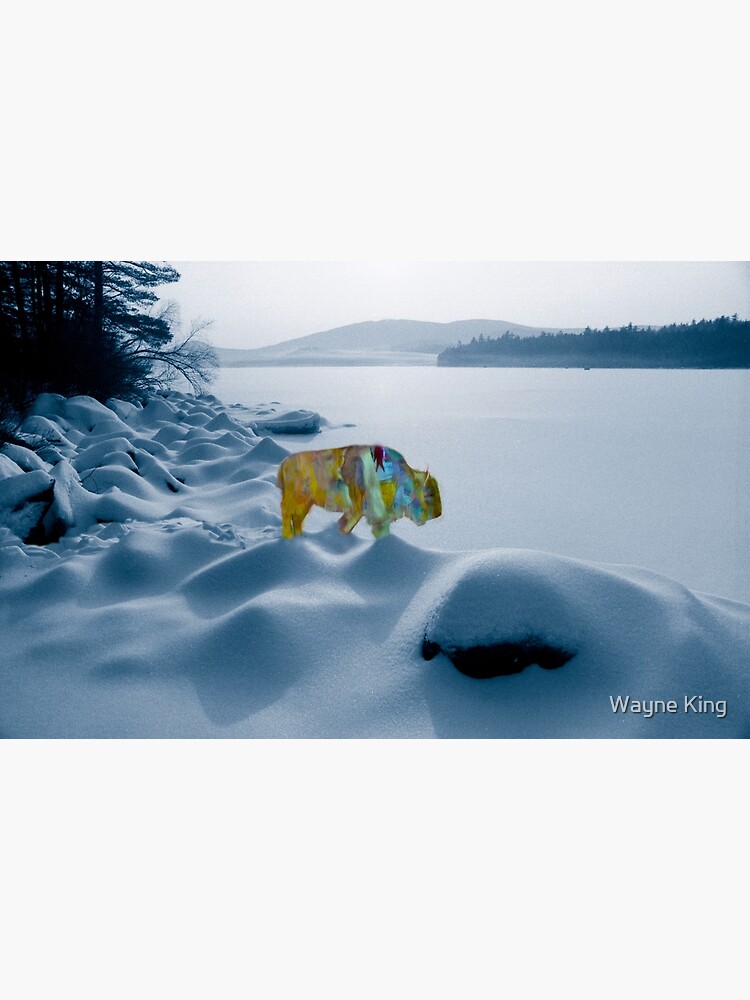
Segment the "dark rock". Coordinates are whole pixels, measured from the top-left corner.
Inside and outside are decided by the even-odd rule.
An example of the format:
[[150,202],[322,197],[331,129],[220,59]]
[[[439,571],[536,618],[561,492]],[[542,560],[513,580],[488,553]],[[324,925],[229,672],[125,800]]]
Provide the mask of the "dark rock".
[[519,673],[529,666],[535,664],[545,669],[557,669],[572,659],[575,653],[549,645],[536,639],[531,638],[522,642],[512,642],[489,645],[480,645],[463,648],[441,648],[438,643],[425,639],[422,645],[422,655],[425,660],[430,660],[442,652],[449,658],[459,672],[476,679],[486,679]]

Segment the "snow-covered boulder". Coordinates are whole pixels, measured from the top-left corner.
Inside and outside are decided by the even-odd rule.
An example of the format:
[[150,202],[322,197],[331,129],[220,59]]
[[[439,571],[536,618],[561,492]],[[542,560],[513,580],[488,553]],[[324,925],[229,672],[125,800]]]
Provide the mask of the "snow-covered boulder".
[[126,421],[138,413],[143,408],[141,403],[131,402],[115,398],[107,399],[107,407],[113,411],[121,420]]
[[26,471],[16,462],[7,455],[0,452],[0,480],[20,475],[22,472]]
[[61,425],[44,415],[32,413],[23,421],[21,429],[24,433],[41,442],[53,445],[61,450],[68,450],[71,454],[75,454],[75,443],[68,439],[62,430]]
[[257,433],[296,434],[311,434],[316,433],[320,430],[321,420],[320,414],[313,411],[297,409],[267,416],[260,416],[252,420],[248,425]]
[[33,471],[10,476],[0,480],[0,525],[7,528],[20,539],[27,542],[43,541],[41,524],[54,499],[52,478],[44,470],[38,469]]
[[397,629],[402,641],[419,647],[430,668],[448,684],[444,671],[447,664],[474,679],[470,683],[483,690],[481,714],[487,716],[488,734],[509,735],[600,736],[736,736],[750,733],[750,606],[693,592],[674,581],[638,567],[605,566],[539,552],[520,550],[490,550],[452,559],[419,590]]
[[56,539],[75,528],[79,533],[93,526],[97,520],[97,511],[99,498],[94,495],[83,486],[76,470],[70,461],[63,459],[49,471],[54,480],[54,495],[53,502],[46,514],[43,527],[47,538]]
[[37,470],[46,470],[49,466],[38,454],[29,448],[18,444],[9,443],[3,446],[2,454],[13,461],[20,469],[26,472]]

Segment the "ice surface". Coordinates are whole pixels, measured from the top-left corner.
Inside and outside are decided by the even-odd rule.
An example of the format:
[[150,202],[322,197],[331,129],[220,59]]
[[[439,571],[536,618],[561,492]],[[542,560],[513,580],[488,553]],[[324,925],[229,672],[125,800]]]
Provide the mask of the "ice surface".
[[503,548],[543,550],[594,562],[639,564],[694,589],[750,603],[750,371],[479,369],[432,368],[226,369],[219,372],[216,391],[220,397],[242,403],[268,398],[271,384],[276,398],[297,400],[324,414],[327,422],[312,440],[278,435],[275,439],[291,451],[337,447],[357,441],[386,442],[401,451],[417,469],[429,467],[439,482],[445,514],[419,531],[401,534],[417,545],[446,551]]
[[[408,524],[402,534],[374,542],[366,531],[343,537],[325,511],[307,534],[293,540],[281,539],[276,468],[288,450],[247,428],[255,416],[253,408],[227,407],[214,397],[170,393],[151,398],[143,408],[113,400],[108,407],[87,398],[39,397],[27,428],[58,441],[53,461],[3,454],[5,512],[53,484],[54,499],[43,523],[60,539],[43,547],[24,544],[10,521],[0,532],[0,731],[7,736],[128,737],[133,736],[260,737],[750,736],[750,606],[692,592],[673,580],[635,567],[606,565],[520,548],[475,552],[441,551],[412,543],[422,529]],[[532,648],[526,667],[511,675],[478,680],[458,672],[452,660],[466,650]],[[678,713],[613,712],[610,696],[678,702]],[[557,669],[544,671],[532,659],[541,648],[564,649],[571,657]],[[682,710],[682,699],[695,695],[705,707],[727,700],[726,712]]]

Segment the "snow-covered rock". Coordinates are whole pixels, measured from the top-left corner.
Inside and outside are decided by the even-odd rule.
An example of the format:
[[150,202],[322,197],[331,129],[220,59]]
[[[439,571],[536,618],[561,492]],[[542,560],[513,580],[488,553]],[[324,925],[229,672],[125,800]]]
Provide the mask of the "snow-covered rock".
[[[422,656],[436,664],[449,662],[469,677],[498,679],[482,682],[488,704],[494,699],[498,715],[508,713],[505,735],[527,734],[531,718],[549,735],[641,735],[645,736],[750,734],[750,606],[694,593],[674,581],[635,567],[607,567],[547,554],[517,550],[497,550],[468,555],[452,561],[418,592],[401,625],[409,624],[412,643],[421,642]],[[676,701],[678,712],[659,708],[654,717],[639,711],[614,711],[609,699],[627,695],[638,704]],[[683,697],[694,695],[713,706],[729,698],[733,720],[712,710],[698,711],[698,699],[685,710]],[[610,709],[592,718],[591,705]],[[553,679],[538,667],[560,671]],[[524,680],[507,675],[525,673]]]
[[28,472],[36,470],[47,470],[48,464],[37,453],[27,447],[11,443],[7,443],[3,447],[0,457],[0,476],[2,476],[2,463],[6,457],[11,460],[19,468],[23,471]]
[[312,411],[298,409],[267,416],[254,418],[250,425],[257,432],[263,432],[281,434],[311,434],[316,433],[320,430],[321,418],[319,414]]
[[25,470],[18,463],[14,461],[7,455],[0,452],[0,480],[21,475]]
[[233,417],[258,434],[265,434],[304,435],[317,433],[324,422],[319,413],[306,409],[286,409],[277,400],[250,407],[234,404],[230,407]]
[[53,481],[47,473],[40,468],[30,472],[23,472],[0,479],[0,525],[6,527],[18,538],[24,541],[32,541],[37,538],[40,524],[53,501]]

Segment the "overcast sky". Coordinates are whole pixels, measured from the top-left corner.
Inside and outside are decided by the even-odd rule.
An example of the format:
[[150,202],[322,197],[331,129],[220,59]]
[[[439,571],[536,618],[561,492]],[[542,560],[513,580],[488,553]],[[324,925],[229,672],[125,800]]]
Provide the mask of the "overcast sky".
[[664,324],[736,313],[750,319],[750,263],[714,262],[561,262],[555,263],[425,262],[172,262],[182,276],[178,283],[165,289],[165,296],[177,300],[185,327],[196,318],[213,319],[208,339],[218,347],[258,347],[360,321],[399,318],[446,322],[471,318],[494,319],[550,328],[636,324]]

